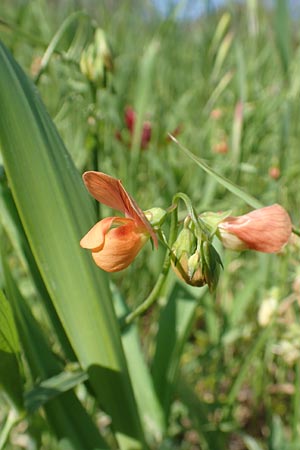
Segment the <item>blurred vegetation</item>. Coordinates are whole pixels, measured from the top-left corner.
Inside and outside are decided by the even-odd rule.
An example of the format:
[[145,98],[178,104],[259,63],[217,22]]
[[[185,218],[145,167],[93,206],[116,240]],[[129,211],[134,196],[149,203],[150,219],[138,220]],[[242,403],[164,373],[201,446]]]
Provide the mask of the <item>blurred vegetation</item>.
[[[168,137],[169,132],[196,155],[202,158],[216,171],[238,185],[265,205],[280,203],[288,210],[295,226],[299,225],[300,127],[300,46],[299,17],[291,15],[287,0],[276,0],[269,9],[256,0],[235,4],[231,2],[194,20],[178,19],[176,7],[166,18],[161,18],[150,1],[42,0],[2,0],[0,6],[0,37],[37,88],[79,172],[98,170],[119,178],[144,210],[153,206],[170,207],[175,192],[182,191],[191,197],[198,212],[232,210],[234,215],[248,211],[249,207],[188,159]],[[224,265],[217,290],[213,295],[202,289],[179,285],[171,273],[160,299],[138,322],[143,351],[158,389],[160,380],[169,369],[174,384],[171,392],[160,393],[167,406],[167,432],[163,438],[150,444],[152,449],[229,450],[295,450],[300,448],[300,347],[299,304],[300,300],[299,239],[294,237],[280,255],[266,255],[253,252],[236,253],[219,249]],[[163,251],[153,252],[149,244],[129,269],[109,276],[130,309],[135,308],[149,293],[161,270]],[[42,328],[50,331],[49,345],[62,367],[74,359],[61,353],[60,345],[29,276],[26,262],[22,265],[13,248],[8,247],[9,261],[23,296],[27,298]],[[43,413],[36,413],[13,428],[6,449],[55,449],[57,444]],[[96,27],[104,30],[108,56],[96,74],[97,57],[88,73],[83,68],[82,57],[94,40]],[[109,418],[96,408],[92,393],[82,384],[78,384],[78,396],[105,436],[109,435]],[[144,122],[151,123],[151,136],[145,148],[140,148],[138,133],[131,134],[124,117],[128,105],[136,111],[141,132]],[[183,330],[177,347],[173,348],[169,341],[174,324]],[[8,414],[9,407],[3,395],[0,408],[0,424]],[[170,352],[177,353],[179,367],[166,367]],[[171,301],[178,302],[177,318],[173,319]],[[0,205],[2,227],[7,230],[3,204]],[[44,376],[35,373],[30,387]],[[101,205],[100,217],[107,215],[109,209]],[[159,341],[161,354],[156,351]]]

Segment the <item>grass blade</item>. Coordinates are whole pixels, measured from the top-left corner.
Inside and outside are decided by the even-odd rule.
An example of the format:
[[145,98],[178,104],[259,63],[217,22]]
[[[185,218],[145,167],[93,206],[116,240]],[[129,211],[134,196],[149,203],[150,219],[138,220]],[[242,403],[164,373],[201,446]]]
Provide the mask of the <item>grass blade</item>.
[[224,187],[235,195],[240,198],[249,205],[254,208],[259,208],[263,206],[259,201],[244,191],[236,185],[229,180],[224,177],[211,168],[200,158],[195,155],[182,145],[177,139],[172,136],[170,136],[173,141],[179,146],[182,151],[209,175],[215,178],[216,181]]

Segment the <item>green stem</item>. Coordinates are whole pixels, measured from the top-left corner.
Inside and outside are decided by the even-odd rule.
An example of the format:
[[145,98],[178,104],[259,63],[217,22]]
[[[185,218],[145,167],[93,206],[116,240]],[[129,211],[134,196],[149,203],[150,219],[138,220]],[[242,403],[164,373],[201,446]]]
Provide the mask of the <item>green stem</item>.
[[292,228],[292,232],[298,236],[300,236],[300,230],[294,227]]
[[[99,171],[99,151],[101,148],[101,143],[99,137],[97,125],[97,93],[98,91],[96,85],[91,81],[89,81],[89,85],[91,97],[92,109],[92,113],[91,115],[95,122],[96,126],[92,126],[91,134],[93,141],[93,145],[91,149],[91,158],[92,170]],[[97,218],[100,218],[101,214],[101,204],[97,201],[95,201],[95,207]]]
[[[164,261],[161,272],[151,292],[147,298],[132,312],[125,317],[124,321],[125,325],[130,324],[137,317],[145,312],[156,300],[159,296],[165,283],[169,271],[171,259],[170,254],[170,250],[168,249],[166,253]],[[171,218],[171,222],[169,238],[169,247],[171,248],[176,238],[177,224],[178,220],[177,215],[177,207],[172,212]]]
[[176,205],[177,204],[179,199],[180,199],[185,203],[188,213],[192,220],[194,224],[197,231],[198,237],[202,238],[203,234],[207,240],[210,236],[210,231],[203,220],[199,217],[198,216],[195,210],[189,197],[185,194],[181,192],[179,192],[173,197],[173,201]]
[[12,409],[9,413],[5,423],[0,433],[0,450],[4,449],[9,437],[11,431],[14,426],[22,419],[16,410]]

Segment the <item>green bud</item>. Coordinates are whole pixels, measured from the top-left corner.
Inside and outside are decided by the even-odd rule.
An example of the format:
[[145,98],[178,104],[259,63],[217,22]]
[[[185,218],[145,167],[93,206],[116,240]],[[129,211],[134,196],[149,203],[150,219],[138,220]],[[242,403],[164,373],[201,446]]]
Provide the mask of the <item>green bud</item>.
[[200,255],[198,251],[195,252],[195,253],[188,258],[188,276],[191,281],[199,267],[200,257]]
[[196,248],[196,239],[194,234],[189,227],[184,227],[180,232],[172,248],[172,255],[174,255],[175,260],[180,260],[184,254],[188,255],[188,257],[195,252]]
[[94,39],[92,43],[82,52],[80,63],[81,72],[86,76],[88,80],[99,86],[103,86],[105,79],[106,71],[113,71],[113,61],[111,52],[107,42],[105,33],[101,28],[97,28],[95,32]]
[[220,267],[223,267],[221,259],[218,253],[210,242],[203,242],[202,250],[203,260],[203,269],[205,278],[210,290],[211,291],[215,290],[219,279],[220,271]]
[[145,211],[144,212],[144,213],[147,219],[153,227],[160,227],[164,222],[167,215],[167,212],[163,209],[159,207],[155,207]]
[[213,291],[216,287],[218,282],[220,271],[220,266],[222,266],[222,262],[219,255],[211,243],[207,241],[199,241],[192,230],[186,225],[179,234],[172,248],[171,261],[173,269],[178,277],[190,285],[200,287],[207,284],[210,290]]
[[172,248],[171,261],[173,269],[177,276],[188,284],[194,286],[202,286],[207,283],[202,272],[202,266],[200,254],[196,251],[197,241],[193,232],[188,228],[183,228],[179,234]]

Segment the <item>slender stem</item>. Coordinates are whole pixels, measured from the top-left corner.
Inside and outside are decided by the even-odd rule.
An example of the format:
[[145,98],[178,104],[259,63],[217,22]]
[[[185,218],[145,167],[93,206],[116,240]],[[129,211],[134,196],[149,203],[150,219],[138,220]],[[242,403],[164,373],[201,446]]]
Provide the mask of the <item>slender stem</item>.
[[[167,278],[170,266],[171,259],[170,254],[169,248],[166,253],[161,272],[152,290],[147,298],[132,312],[125,317],[124,322],[127,325],[131,323],[134,319],[146,311],[156,301],[160,294]],[[177,207],[172,212],[171,218],[171,222],[169,238],[169,242],[168,246],[171,248],[176,238],[177,220],[178,222],[177,213]]]
[[292,232],[298,236],[300,236],[300,230],[294,227],[292,228]]
[[5,423],[2,429],[1,428],[0,439],[0,450],[4,449],[9,437],[10,433],[12,429],[21,419],[21,418],[15,409],[12,409],[9,413]]
[[[91,115],[95,123],[91,130],[91,134],[93,141],[93,145],[91,151],[91,158],[92,170],[98,171],[99,167],[99,152],[101,148],[101,143],[99,137],[97,125],[97,93],[98,91],[96,85],[91,81],[89,81],[90,94],[91,94],[92,113]],[[100,218],[101,214],[101,204],[97,201],[95,201],[95,209],[97,218]]]
[[188,211],[188,213],[192,220],[197,231],[198,237],[205,236],[207,240],[208,239],[210,238],[210,231],[205,223],[197,214],[193,206],[191,201],[187,195],[181,192],[180,192],[176,194],[175,195],[172,202],[177,203],[180,198],[185,204]]

